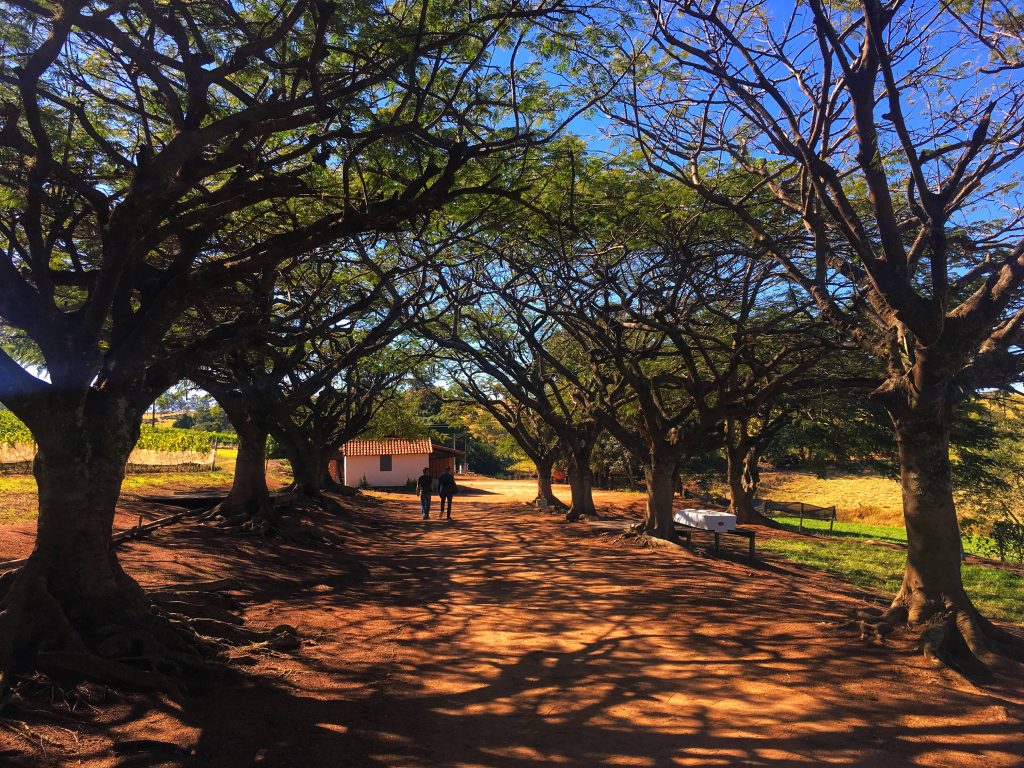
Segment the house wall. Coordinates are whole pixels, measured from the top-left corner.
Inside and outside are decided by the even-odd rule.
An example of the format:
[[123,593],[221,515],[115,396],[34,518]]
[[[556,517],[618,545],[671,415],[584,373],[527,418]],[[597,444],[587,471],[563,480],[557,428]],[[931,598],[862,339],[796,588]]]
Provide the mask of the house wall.
[[344,460],[345,484],[358,487],[362,484],[364,476],[368,485],[374,487],[403,486],[410,479],[415,481],[422,473],[422,469],[429,466],[429,453],[416,454],[392,455],[392,472],[380,472],[380,456],[346,456]]

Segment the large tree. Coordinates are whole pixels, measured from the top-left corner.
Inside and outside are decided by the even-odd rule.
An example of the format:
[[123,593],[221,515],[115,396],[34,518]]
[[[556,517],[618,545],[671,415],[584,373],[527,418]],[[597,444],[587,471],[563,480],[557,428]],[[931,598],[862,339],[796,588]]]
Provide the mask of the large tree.
[[255,279],[254,300],[247,310],[252,330],[244,342],[209,358],[191,376],[216,398],[229,417],[239,437],[239,451],[232,488],[217,513],[239,522],[258,515],[257,525],[272,524],[275,518],[265,478],[266,444],[270,434],[281,444],[293,468],[293,488],[309,500],[317,501],[328,484],[327,461],[353,429],[362,429],[382,388],[404,376],[404,371],[372,371],[359,361],[383,350],[403,329],[407,315],[414,312],[419,293],[415,274],[417,265],[402,266],[384,240],[371,247],[357,240],[326,259],[293,265],[287,269],[267,270]]
[[490,376],[482,375],[473,365],[468,366],[456,359],[453,366],[456,381],[460,389],[466,393],[472,402],[483,408],[497,421],[534,465],[537,477],[537,499],[545,501],[551,508],[565,508],[565,504],[555,496],[552,486],[552,481],[554,466],[561,457],[561,446],[558,436],[540,414],[502,388]]
[[[744,221],[757,244],[784,267],[791,281],[811,298],[821,316],[880,363],[884,370],[874,394],[891,418],[898,441],[908,552],[903,582],[884,621],[936,625],[926,635],[929,652],[964,668],[1008,656],[1024,658],[1021,641],[984,619],[965,592],[960,573],[960,544],[950,471],[949,441],[952,412],[965,395],[981,388],[1006,386],[1019,379],[1021,328],[1024,318],[1024,224],[1016,191],[1016,172],[1024,153],[1024,84],[1020,68],[986,60],[991,49],[974,33],[993,26],[968,24],[944,3],[868,0],[842,5],[809,0],[784,11],[765,2],[724,4],[671,0],[647,4],[650,37],[632,61],[632,87],[622,90],[614,117],[627,127],[652,164]],[[781,229],[759,214],[761,200],[733,183],[737,175],[756,178],[759,193],[769,192],[797,225]],[[987,4],[967,4],[973,13],[986,14]],[[656,56],[645,55],[652,39]]]
[[[109,540],[126,460],[148,405],[235,330],[230,322],[244,309],[240,279],[368,231],[393,230],[461,196],[506,191],[512,151],[537,140],[536,123],[519,109],[531,91],[512,55],[526,44],[531,20],[550,15],[551,6],[508,0],[479,3],[294,2],[211,0],[193,3],[1,2],[4,54],[0,75],[0,284],[0,322],[27,341],[39,376],[0,351],[0,399],[28,425],[40,446],[35,465],[40,507],[36,545],[27,565],[0,590],[0,690],[10,683],[9,670],[39,662],[37,650],[73,651],[88,671],[116,678],[130,675],[122,659],[146,657],[152,665],[183,645],[178,632],[151,613],[145,594],[120,567]],[[208,309],[214,295],[225,297],[217,313]]]
[[[680,469],[687,461],[722,445],[729,419],[749,419],[772,403],[820,383],[819,365],[834,347],[828,333],[804,315],[802,304],[780,287],[780,278],[772,264],[751,258],[743,243],[718,238],[700,214],[686,222],[679,210],[647,205],[639,222],[617,217],[610,229],[615,238],[594,240],[548,271],[551,317],[589,353],[590,375],[619,401],[606,403],[618,415],[607,427],[644,468],[648,499],[643,530],[659,537],[675,538],[672,501]],[[758,521],[752,508],[738,509],[742,522]]]
[[572,338],[566,336],[552,319],[544,284],[533,272],[542,265],[532,261],[525,270],[505,260],[495,251],[474,263],[450,265],[440,276],[455,309],[423,324],[423,330],[462,362],[462,377],[483,376],[543,421],[557,437],[560,453],[566,462],[571,496],[569,518],[597,515],[592,492],[591,456],[596,442],[612,413],[606,404],[607,399],[593,388],[602,386],[587,373],[586,357]]

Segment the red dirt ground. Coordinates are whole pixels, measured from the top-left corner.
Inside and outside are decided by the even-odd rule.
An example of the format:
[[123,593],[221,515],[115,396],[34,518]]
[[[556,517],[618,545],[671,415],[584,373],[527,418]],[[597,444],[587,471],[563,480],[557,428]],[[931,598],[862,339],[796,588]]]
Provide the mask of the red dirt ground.
[[[478,488],[457,499],[454,522],[419,520],[413,497],[384,494],[358,504],[344,517],[316,520],[343,540],[338,547],[306,550],[266,540],[228,538],[208,528],[179,526],[120,550],[127,569],[146,586],[234,576],[249,626],[295,625],[306,640],[295,654],[251,657],[244,684],[216,688],[179,706],[165,699],[126,694],[93,711],[82,709],[66,722],[0,723],[0,764],[14,768],[196,766],[202,768],[397,766],[480,768],[539,766],[1012,766],[1024,765],[1024,677],[983,690],[926,663],[909,636],[881,646],[833,633],[829,626],[860,604],[847,586],[819,574],[771,561],[754,566],[677,549],[651,549],[534,511],[522,503],[532,495],[527,483],[473,482]],[[181,754],[114,755],[113,743],[147,738],[180,746]],[[0,560],[22,555],[30,527],[14,526],[0,534]],[[627,500],[609,496],[602,502],[623,509]]]

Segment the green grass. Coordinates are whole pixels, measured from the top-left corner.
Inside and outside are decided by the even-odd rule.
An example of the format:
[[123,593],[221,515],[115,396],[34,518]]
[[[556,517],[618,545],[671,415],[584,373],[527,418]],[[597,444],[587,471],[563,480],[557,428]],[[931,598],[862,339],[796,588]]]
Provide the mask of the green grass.
[[33,520],[37,517],[36,492],[36,485],[33,476],[0,476],[0,525],[4,525]]
[[[872,539],[887,541],[895,543],[906,543],[906,534],[904,526],[868,524],[856,522],[836,521],[830,535],[828,520],[804,519],[803,523],[803,532],[820,533],[838,538]],[[799,532],[799,517],[772,516],[772,519],[779,523],[784,529]]]
[[[905,551],[879,546],[865,545],[852,538],[842,539],[765,537],[758,545],[764,551],[771,552],[792,562],[826,571],[860,588],[881,594],[894,595],[900,586],[905,558]],[[1024,624],[1024,572],[965,564],[962,571],[965,587],[979,609],[991,617]]]
[[[853,522],[836,521],[830,533],[828,521],[804,518],[802,531],[829,536],[839,539],[875,540],[906,545],[906,531],[903,525],[882,525]],[[964,548],[967,553],[983,557],[991,557],[983,542],[972,537],[965,536],[963,540]],[[785,530],[800,532],[799,517],[780,517],[772,517]]]

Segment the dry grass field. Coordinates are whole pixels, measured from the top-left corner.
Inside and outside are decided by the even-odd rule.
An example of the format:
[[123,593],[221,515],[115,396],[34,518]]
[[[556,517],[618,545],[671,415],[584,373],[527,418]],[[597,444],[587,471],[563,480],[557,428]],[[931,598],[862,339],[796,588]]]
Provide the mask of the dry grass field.
[[875,474],[831,473],[825,479],[812,473],[799,471],[767,471],[762,473],[760,496],[771,500],[801,502],[823,507],[836,506],[838,519],[845,522],[860,522],[878,525],[903,525],[902,500],[898,481]]

